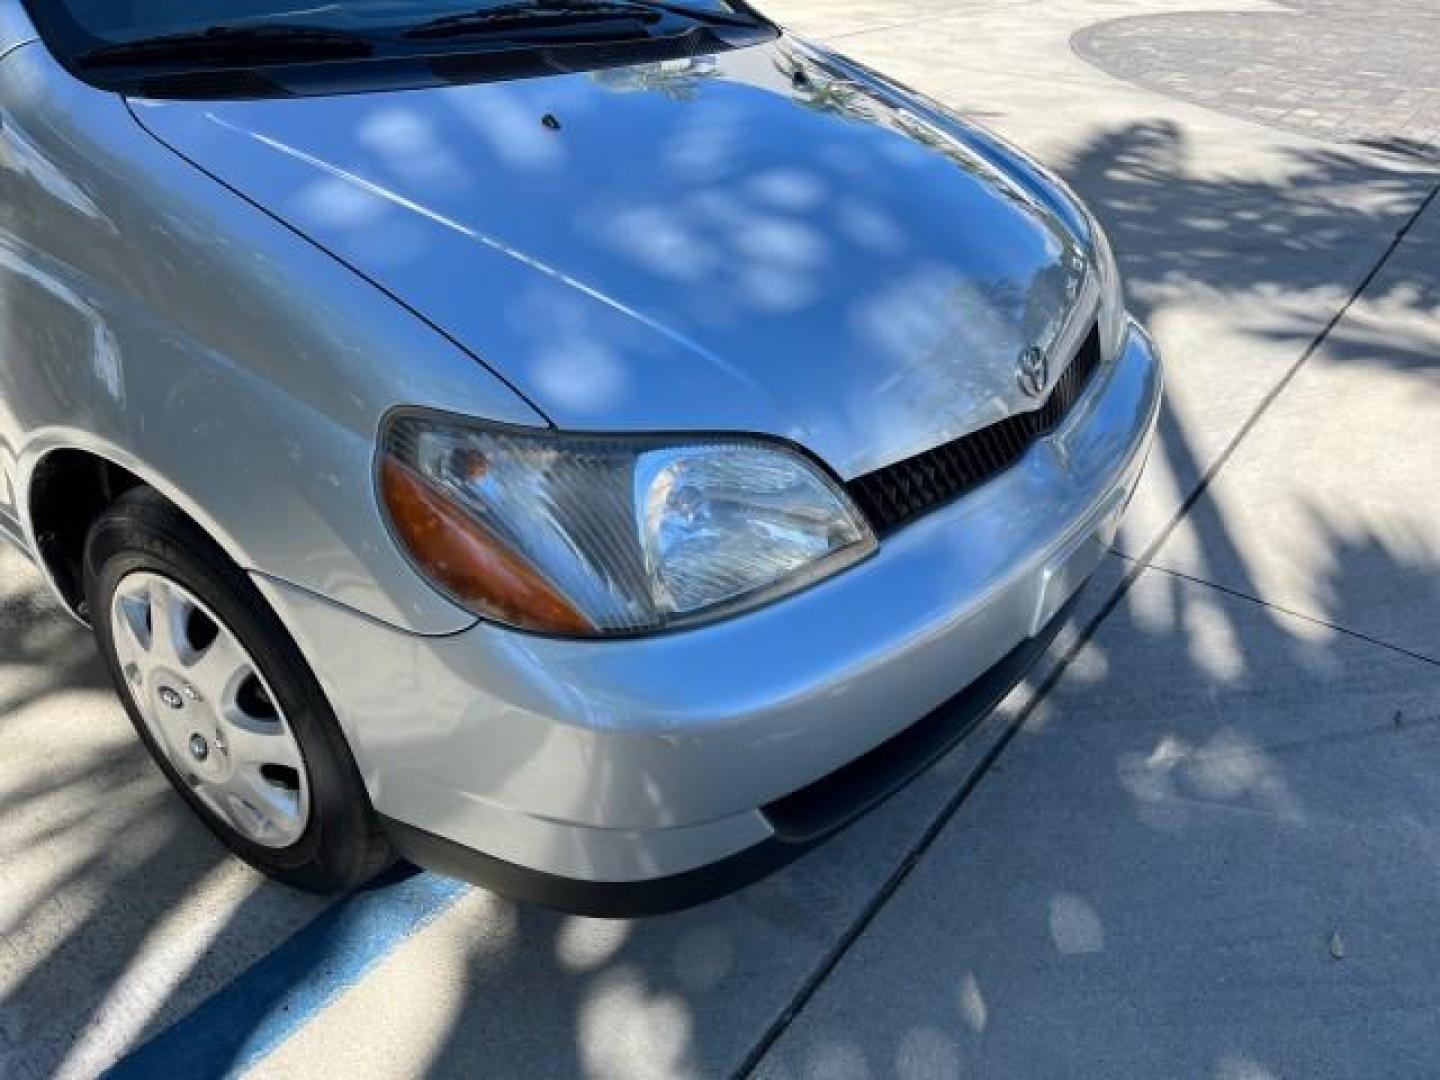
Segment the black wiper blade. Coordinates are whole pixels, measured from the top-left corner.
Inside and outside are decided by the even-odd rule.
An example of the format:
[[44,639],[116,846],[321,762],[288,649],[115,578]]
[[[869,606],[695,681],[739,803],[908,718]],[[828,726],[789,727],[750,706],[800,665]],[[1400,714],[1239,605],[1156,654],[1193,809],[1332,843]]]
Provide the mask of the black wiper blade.
[[544,2],[506,4],[471,12],[448,15],[420,24],[405,31],[403,37],[414,39],[437,39],[561,28],[600,23],[625,22],[647,24],[659,21],[662,14],[639,4],[604,0],[564,2]]
[[406,31],[403,36],[410,38],[443,38],[502,33],[513,30],[538,30],[576,26],[595,23],[633,21],[648,26],[668,16],[681,17],[701,24],[753,28],[759,25],[752,16],[707,9],[667,0],[531,0],[493,6],[469,12],[448,15],[421,24]]
[[139,39],[97,47],[80,55],[76,63],[86,67],[174,62],[236,62],[291,61],[363,58],[373,55],[376,49],[372,40],[350,32],[317,26],[272,23],[260,25],[217,25],[197,31]]
[[637,5],[678,16],[708,25],[729,26],[751,29],[764,25],[753,16],[739,12],[725,12],[664,0],[631,0]]

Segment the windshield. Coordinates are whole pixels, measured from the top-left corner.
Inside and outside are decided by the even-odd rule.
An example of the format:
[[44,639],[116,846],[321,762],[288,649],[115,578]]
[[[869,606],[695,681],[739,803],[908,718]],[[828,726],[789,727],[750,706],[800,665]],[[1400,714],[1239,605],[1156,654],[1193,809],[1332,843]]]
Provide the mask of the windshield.
[[[530,9],[538,16],[568,9],[566,4],[554,0],[537,0],[525,5],[506,0],[338,0],[330,3],[298,3],[288,0],[26,0],[32,15],[43,34],[59,36],[71,50],[202,31],[215,26],[301,25],[361,33],[390,34],[450,16],[461,16],[496,9]],[[734,15],[746,12],[745,5],[724,0],[686,0],[684,7],[718,15]]]
[[[164,97],[288,96],[544,75],[557,69],[582,70],[719,51],[773,36],[776,29],[742,0],[338,0],[306,3],[295,0],[24,0],[50,51],[75,75],[99,87],[130,95]],[[605,52],[575,53],[584,46],[599,46]],[[557,64],[555,49],[565,49],[564,61]]]

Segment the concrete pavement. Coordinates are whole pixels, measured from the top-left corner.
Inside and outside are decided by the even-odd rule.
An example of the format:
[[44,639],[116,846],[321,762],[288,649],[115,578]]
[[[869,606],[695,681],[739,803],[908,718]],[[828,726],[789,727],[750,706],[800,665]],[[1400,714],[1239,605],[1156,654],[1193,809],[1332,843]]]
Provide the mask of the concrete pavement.
[[1440,990],[1433,978],[1440,954],[1431,901],[1440,887],[1440,667],[1163,573],[1145,573],[903,885],[760,1064],[761,1077],[966,1076],[1027,1077],[1420,1077],[1440,1059]]
[[268,885],[225,853],[188,815],[150,763],[111,689],[89,635],[59,610],[22,556],[0,549],[0,786],[0,1074],[10,1080],[55,1076],[89,1077],[147,1032],[172,1023],[315,916],[321,905],[313,898]]
[[[180,1046],[207,998],[284,1040],[222,1050],[260,1075],[722,1076],[747,1068],[768,1076],[1422,1075],[1440,1053],[1440,1006],[1431,983],[1440,943],[1428,919],[1440,873],[1440,669],[1434,616],[1440,579],[1440,506],[1433,495],[1440,431],[1440,205],[1416,215],[1438,180],[1429,123],[1436,97],[1361,110],[1302,91],[1329,63],[1405,79],[1404,66],[1353,23],[1373,14],[1401,36],[1428,31],[1424,4],[1195,2],[1186,18],[1264,19],[1269,45],[1242,52],[1262,101],[1219,100],[1228,39],[1176,25],[1165,4],[1132,0],[956,4],[947,0],[771,0],[769,12],[975,117],[1033,150],[1074,183],[1109,225],[1138,309],[1170,358],[1170,397],[1160,445],[1119,547],[1046,667],[962,748],[882,811],[769,882],[690,914],[631,924],[558,917],[467,890],[356,962],[346,922],[226,861],[145,767],[84,639],[38,595],[35,577],[6,555],[0,623],[0,852],[0,1074],[87,1076],[169,1028]],[[323,933],[288,976],[314,993],[298,1023],[245,976],[319,914]],[[1304,76],[1276,89],[1263,75],[1267,64]],[[1155,74],[1190,60],[1185,87]]]

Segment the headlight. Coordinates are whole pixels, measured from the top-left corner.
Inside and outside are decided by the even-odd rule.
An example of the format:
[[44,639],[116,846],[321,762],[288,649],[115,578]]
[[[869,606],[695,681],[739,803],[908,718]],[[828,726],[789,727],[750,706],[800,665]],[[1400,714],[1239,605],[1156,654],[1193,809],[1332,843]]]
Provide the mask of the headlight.
[[718,617],[801,588],[868,555],[876,547],[873,534],[843,491],[817,465],[786,447],[753,439],[708,438],[688,441],[634,437],[580,436],[499,427],[408,411],[392,419],[382,436],[379,483],[382,501],[397,538],[425,576],[458,603],[488,619],[536,632],[588,636],[637,633]]
[[1112,248],[1102,227],[1092,216],[1089,224],[1101,291],[1099,322],[1103,358],[1113,361],[1123,346],[1128,321],[1122,280]]

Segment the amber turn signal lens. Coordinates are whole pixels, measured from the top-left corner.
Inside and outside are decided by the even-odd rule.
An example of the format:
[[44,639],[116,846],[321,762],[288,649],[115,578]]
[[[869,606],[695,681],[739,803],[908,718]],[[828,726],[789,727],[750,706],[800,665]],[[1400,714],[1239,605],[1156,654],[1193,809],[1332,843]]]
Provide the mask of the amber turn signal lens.
[[398,537],[424,573],[468,608],[508,624],[547,633],[593,636],[597,631],[593,624],[524,561],[409,467],[389,456],[380,463],[381,494]]

